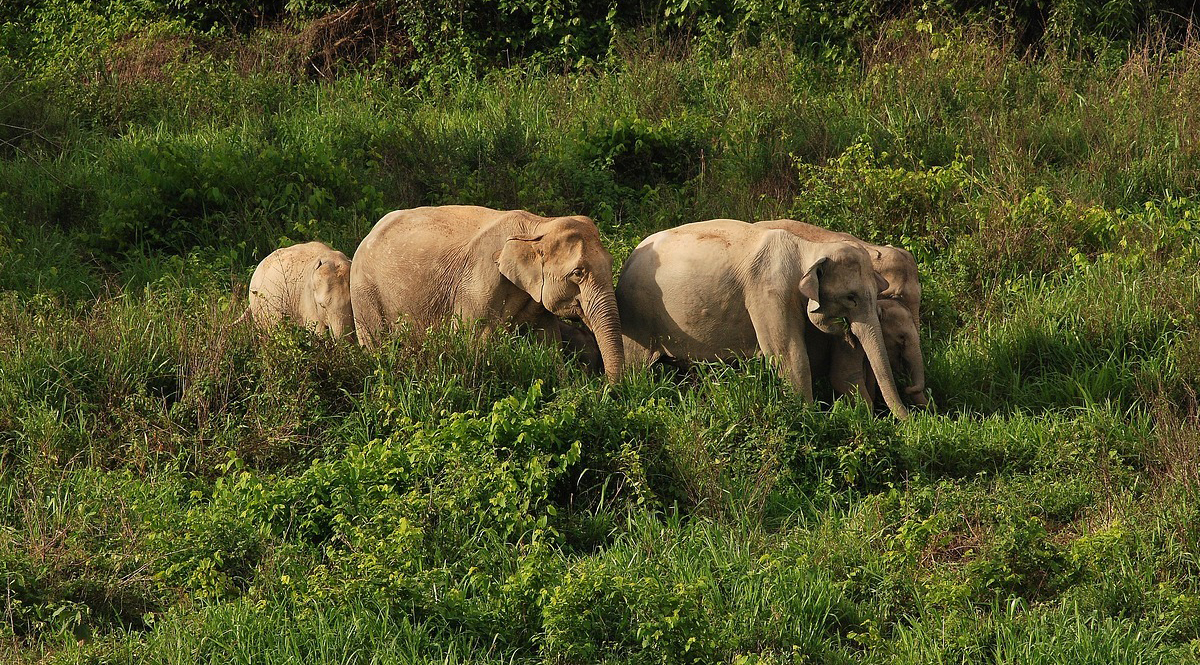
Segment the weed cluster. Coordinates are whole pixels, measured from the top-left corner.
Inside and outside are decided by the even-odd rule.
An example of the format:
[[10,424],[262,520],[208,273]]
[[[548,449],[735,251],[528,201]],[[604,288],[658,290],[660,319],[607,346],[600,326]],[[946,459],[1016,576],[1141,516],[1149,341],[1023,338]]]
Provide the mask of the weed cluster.
[[[347,11],[347,2],[37,2],[0,7],[0,660],[60,662],[343,662],[369,654],[379,661],[614,662],[1185,662],[1200,643],[1200,512],[1196,386],[1200,384],[1200,67],[1200,49],[1159,16],[1119,2],[1099,14],[1084,3],[1021,5],[1001,24],[948,2],[896,17],[876,3],[651,3],[653,21],[623,2],[596,16],[560,3],[467,2],[448,24],[445,3],[417,2],[391,43],[398,55],[342,64],[315,78],[280,65],[301,20]],[[387,209],[455,202],[593,216],[618,264],[645,234],[701,218],[796,218],[912,249],[922,269],[926,378],[937,408],[897,423],[854,403],[802,404],[761,360],[691,372],[635,371],[609,387],[554,350],[501,334],[483,348],[465,334],[399,335],[373,354],[283,328],[261,339],[234,322],[252,265],[280,243],[319,238],[346,252]]]

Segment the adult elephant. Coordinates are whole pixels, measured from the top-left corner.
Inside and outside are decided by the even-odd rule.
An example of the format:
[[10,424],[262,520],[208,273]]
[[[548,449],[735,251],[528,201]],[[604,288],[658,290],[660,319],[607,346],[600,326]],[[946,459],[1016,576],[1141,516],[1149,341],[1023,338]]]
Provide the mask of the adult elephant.
[[911,312],[913,320],[919,325],[921,298],[922,293],[916,261],[910,251],[889,245],[878,245],[866,242],[848,233],[833,231],[807,223],[789,219],[779,219],[759,222],[755,225],[770,229],[782,229],[808,241],[819,242],[845,241],[855,243],[867,250],[874,268],[888,283],[888,288],[878,297],[898,301]]
[[[910,381],[904,391],[908,402],[920,406],[927,404],[923,361],[918,331],[922,293],[916,261],[909,251],[889,245],[874,245],[849,234],[829,230],[789,218],[755,223],[760,227],[770,229],[781,229],[806,240],[816,242],[846,241],[857,244],[866,250],[871,259],[873,268],[888,282],[888,287],[879,294],[879,302],[886,305],[887,311],[881,311],[882,330],[885,342],[891,354],[893,372],[903,371]],[[830,375],[835,390],[839,395],[856,391],[869,400],[872,391],[862,380],[864,373],[854,367],[863,365],[863,352],[850,345],[826,339],[832,357]],[[903,316],[893,305],[901,305],[910,316]]]
[[382,217],[356,249],[349,281],[359,342],[373,347],[401,316],[424,329],[450,319],[482,324],[485,336],[498,326],[531,326],[543,339],[559,341],[564,327],[558,317],[581,320],[595,335],[607,377],[616,382],[624,367],[621,325],[614,297],[611,256],[604,248],[593,220],[582,216],[546,218],[522,210],[504,211],[475,206],[442,206],[393,211]]
[[719,360],[762,353],[774,362],[807,401],[813,398],[811,368],[805,342],[805,320],[826,334],[846,336],[844,321],[865,352],[885,400],[897,418],[908,417],[892,376],[878,318],[876,295],[888,286],[874,270],[866,250],[851,242],[812,243],[783,230],[764,228],[741,221],[722,219],[684,225],[648,236],[629,256],[615,292],[624,323],[625,345],[631,361],[652,362],[663,357],[681,360]]

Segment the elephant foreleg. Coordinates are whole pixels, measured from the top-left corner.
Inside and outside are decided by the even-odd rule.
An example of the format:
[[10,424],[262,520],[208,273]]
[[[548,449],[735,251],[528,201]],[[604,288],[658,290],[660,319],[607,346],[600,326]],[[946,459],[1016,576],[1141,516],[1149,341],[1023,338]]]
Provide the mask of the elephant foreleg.
[[873,403],[871,388],[867,383],[866,358],[862,349],[844,339],[836,339],[831,346],[830,369],[830,381],[836,395],[841,396],[855,393],[869,404]]
[[804,319],[795,314],[803,308],[794,302],[789,302],[786,289],[765,288],[760,291],[747,294],[747,308],[756,335],[759,351],[785,375],[795,389],[809,402],[814,401],[811,367],[805,343]]

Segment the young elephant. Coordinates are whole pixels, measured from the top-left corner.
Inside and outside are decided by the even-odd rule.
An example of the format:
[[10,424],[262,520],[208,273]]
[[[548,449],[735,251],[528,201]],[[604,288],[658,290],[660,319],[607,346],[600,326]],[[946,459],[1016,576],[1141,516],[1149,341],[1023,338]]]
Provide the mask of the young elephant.
[[[913,405],[924,406],[929,402],[925,396],[925,372],[918,325],[909,309],[902,303],[892,300],[879,300],[878,304],[885,345],[894,374],[899,373],[908,376],[909,383],[904,392],[908,401]],[[871,376],[866,378],[871,384]]]
[[289,319],[322,335],[327,331],[337,338],[355,333],[349,283],[351,262],[344,254],[320,242],[310,242],[276,250],[266,257],[255,270],[250,281],[248,312],[259,327],[270,327]]
[[788,219],[757,222],[758,226],[771,229],[783,229],[806,240],[817,242],[845,241],[856,243],[868,251],[874,268],[888,283],[887,289],[879,294],[879,298],[899,301],[911,312],[913,320],[919,325],[920,319],[921,289],[916,261],[909,251],[889,245],[874,245],[847,233],[832,231],[806,223]]
[[[906,376],[909,383],[902,392],[910,405],[926,406],[924,366],[917,325],[908,309],[897,301],[881,299],[877,301],[884,343],[893,377]],[[856,394],[873,404],[879,390],[862,349],[844,339],[838,339],[820,332],[809,326],[807,342],[814,375],[828,375],[835,395]]]
[[612,285],[612,256],[603,248],[596,225],[583,216],[544,218],[522,210],[502,211],[473,206],[443,206],[394,211],[382,217],[356,250],[350,278],[359,342],[373,347],[402,315],[423,329],[451,319],[469,323],[482,322],[484,335],[498,326],[527,325],[547,341],[561,341],[564,331],[558,317],[581,320],[594,333],[607,377],[614,382],[620,377],[624,363],[620,321]]
[[720,360],[760,353],[772,359],[806,400],[813,397],[811,370],[805,339],[806,320],[824,333],[843,337],[847,334],[843,321],[865,351],[885,399],[894,414],[902,419],[908,415],[891,374],[877,314],[876,295],[887,286],[873,269],[867,252],[857,244],[846,242],[808,242],[788,232],[732,220],[713,220],[680,226],[649,236],[632,252],[615,291],[624,324],[626,350],[631,360],[652,363],[662,357],[680,360]]

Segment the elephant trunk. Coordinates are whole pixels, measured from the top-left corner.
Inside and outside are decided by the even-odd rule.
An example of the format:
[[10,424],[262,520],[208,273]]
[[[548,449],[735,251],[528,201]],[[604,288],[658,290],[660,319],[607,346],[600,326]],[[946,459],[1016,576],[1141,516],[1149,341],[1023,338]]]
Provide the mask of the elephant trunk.
[[924,395],[925,383],[925,371],[922,351],[919,338],[914,338],[906,344],[903,350],[903,358],[908,367],[908,371],[911,384],[905,391],[912,403],[922,406],[928,403]]
[[862,345],[885,401],[895,416],[901,419],[908,418],[908,412],[899,394],[891,369],[877,316],[872,315],[868,321],[852,321],[850,326],[852,332]]
[[329,324],[330,331],[335,339],[341,339],[346,338],[351,341],[355,341],[355,328],[352,316],[348,317],[336,318]]
[[614,292],[611,287],[607,289],[599,288],[584,289],[581,299],[584,323],[594,334],[603,362],[606,376],[611,383],[617,382],[621,376],[624,368],[624,348],[621,325]]

